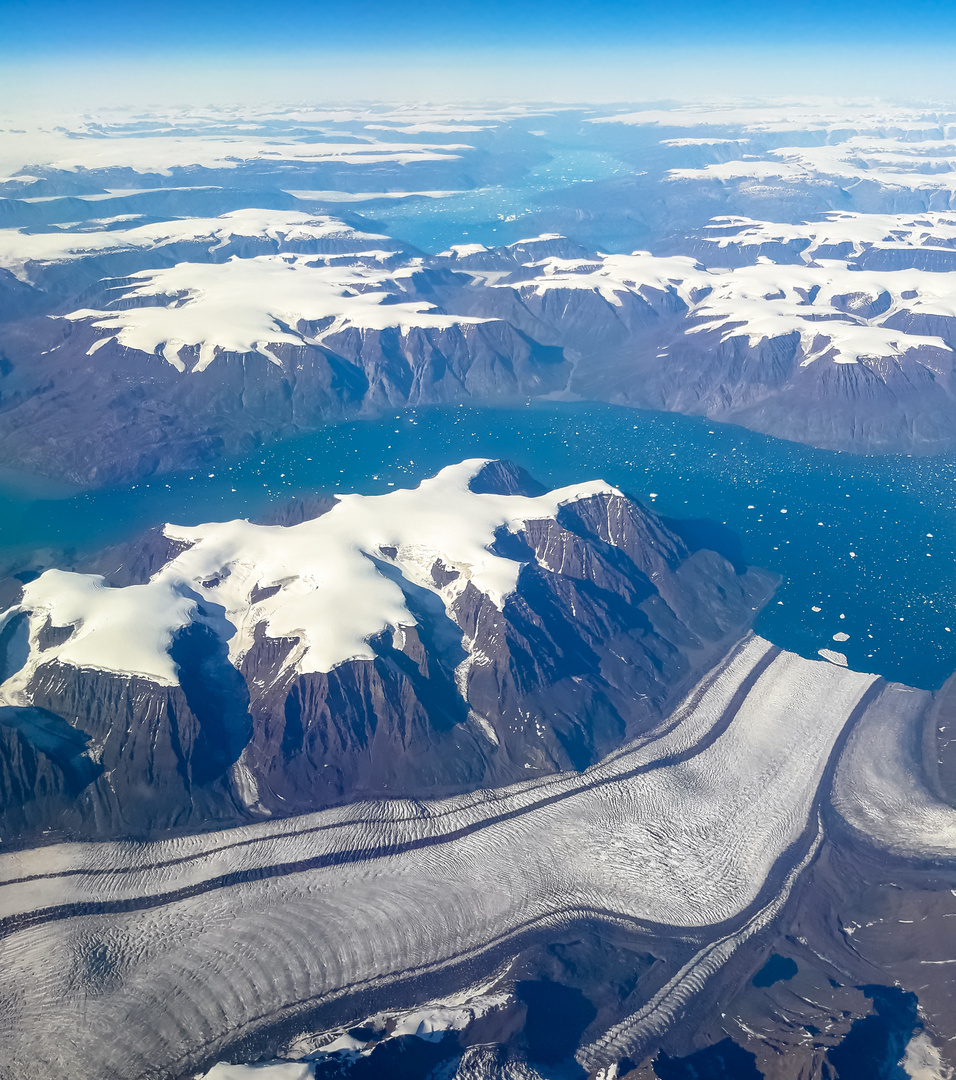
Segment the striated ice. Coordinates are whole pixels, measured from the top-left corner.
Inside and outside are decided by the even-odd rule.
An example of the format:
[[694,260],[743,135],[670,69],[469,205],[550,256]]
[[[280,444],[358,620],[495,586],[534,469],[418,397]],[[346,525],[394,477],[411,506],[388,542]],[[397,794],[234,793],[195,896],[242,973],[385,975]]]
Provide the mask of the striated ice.
[[[751,636],[701,682],[660,730],[625,747],[583,773],[530,780],[512,787],[429,801],[396,800],[353,804],[293,819],[139,845],[71,844],[0,855],[0,929],[4,930],[0,993],[18,1006],[1,1019],[8,1070],[52,1080],[83,1074],[127,1078],[163,1068],[178,1076],[214,1057],[238,1034],[249,1035],[306,1001],[311,1009],[371,980],[383,992],[397,980],[445,970],[467,959],[477,965],[489,946],[510,940],[520,927],[554,928],[576,912],[626,924],[696,928],[720,925],[719,948],[688,973],[687,988],[668,990],[668,1001],[683,1000],[741,935],[769,919],[790,885],[768,879],[776,873],[795,875],[814,850],[812,809],[841,731],[874,685],[875,678],[777,651]],[[103,981],[93,957],[107,957],[119,976]],[[795,844],[804,846],[789,868],[777,861]]]

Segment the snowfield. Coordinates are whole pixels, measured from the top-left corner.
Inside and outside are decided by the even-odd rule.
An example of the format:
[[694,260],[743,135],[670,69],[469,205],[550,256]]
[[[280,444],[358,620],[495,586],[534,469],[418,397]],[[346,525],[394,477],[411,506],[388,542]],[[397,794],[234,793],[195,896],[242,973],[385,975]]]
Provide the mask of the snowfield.
[[131,251],[162,253],[175,245],[190,244],[203,245],[209,255],[239,239],[271,241],[281,250],[306,245],[358,251],[388,243],[387,237],[353,229],[333,217],[296,211],[242,209],[211,218],[192,217],[119,228],[105,228],[115,223],[105,219],[94,220],[78,231],[64,228],[48,232],[27,231],[22,229],[0,229],[0,267],[9,270],[22,281],[30,283],[38,267],[100,255]]
[[392,142],[382,142],[369,135],[361,142],[303,142],[287,138],[270,138],[254,135],[202,138],[150,135],[129,138],[118,132],[107,138],[82,138],[61,130],[42,130],[5,134],[5,148],[0,160],[0,168],[5,173],[38,166],[71,172],[125,168],[140,174],[172,175],[172,170],[192,167],[233,170],[245,164],[280,166],[290,164],[332,162],[354,166],[448,161],[471,149],[469,144]]
[[[180,263],[168,269],[145,271],[132,275],[133,288],[119,287],[117,301],[124,302],[156,298],[166,300],[159,306],[135,306],[114,312],[82,309],[65,316],[71,320],[89,320],[95,328],[118,332],[112,335],[120,345],[149,354],[159,352],[178,371],[186,370],[180,354],[184,347],[199,347],[199,359],[190,371],[203,372],[220,351],[243,353],[257,352],[280,365],[269,347],[279,344],[313,345],[349,326],[372,331],[390,328],[432,327],[442,329],[487,321],[481,318],[449,315],[435,311],[433,304],[421,301],[392,302],[394,295],[382,287],[395,277],[384,270],[369,269],[362,264],[339,266],[316,265],[316,257],[305,255],[267,255],[243,259],[234,257],[225,263]],[[292,329],[302,322],[327,323],[316,336]],[[92,345],[91,353],[111,339],[103,336]]]
[[956,247],[956,216],[947,213],[895,214],[834,212],[824,216],[821,221],[789,223],[764,221],[739,217],[715,217],[702,236],[703,241],[719,248],[756,246],[762,244],[788,244],[801,240],[799,259],[810,264],[821,249],[843,246],[848,254],[855,257],[874,246],[883,249],[924,247],[931,248]]
[[[709,270],[687,256],[658,257],[645,252],[578,259],[547,258],[523,263],[518,270],[467,271],[471,278],[469,307],[489,314],[459,314],[405,293],[408,280],[428,266],[420,257],[388,270],[381,263],[395,253],[382,249],[329,258],[294,253],[231,258],[223,263],[183,262],[169,268],[139,271],[114,287],[109,309],[77,309],[64,317],[106,332],[88,348],[91,355],[111,340],[145,354],[160,354],[181,373],[188,370],[181,350],[198,347],[199,357],[188,371],[202,373],[220,352],[260,354],[281,366],[273,350],[279,344],[317,346],[349,327],[367,330],[464,327],[494,320],[496,294],[509,289],[523,305],[529,298],[592,293],[606,305],[609,325],[628,296],[653,306],[670,295],[682,314],[671,314],[661,348],[670,349],[704,331],[719,331],[721,342],[744,338],[750,347],[796,334],[805,365],[823,358],[838,365],[922,355],[932,367],[934,354],[952,357],[951,328],[956,317],[956,290],[949,275],[922,269],[861,270],[837,259],[776,263],[760,255],[754,265]],[[718,251],[735,244],[772,242],[808,234],[811,226],[789,228],[754,224],[731,237],[702,237]],[[488,252],[478,245],[447,254],[462,261]],[[75,238],[57,236],[61,256]],[[388,243],[387,239],[354,233],[352,239]],[[839,243],[828,230],[815,243]],[[9,264],[27,265],[22,256],[9,256]],[[312,333],[302,323],[322,325]],[[927,327],[946,334],[919,332]],[[553,239],[547,235],[525,244]]]

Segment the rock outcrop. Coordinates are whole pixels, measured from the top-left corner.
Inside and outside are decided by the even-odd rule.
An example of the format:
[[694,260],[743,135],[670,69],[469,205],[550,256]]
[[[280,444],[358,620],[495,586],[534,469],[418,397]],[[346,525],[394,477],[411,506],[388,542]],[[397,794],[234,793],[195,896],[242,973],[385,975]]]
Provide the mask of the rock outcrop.
[[[478,461],[451,468],[412,492],[314,506],[323,515],[291,525],[215,525],[150,534],[134,549],[115,578],[51,571],[24,587],[22,600],[7,611],[9,674],[1,689],[12,733],[0,753],[18,791],[0,825],[7,843],[46,828],[66,837],[145,836],[303,812],[365,796],[439,795],[586,767],[665,716],[677,699],[748,627],[773,588],[770,576],[754,569],[739,572],[712,551],[691,551],[649,511],[610,487],[590,485],[549,494],[514,466]],[[47,716],[69,748],[53,751],[17,716]],[[260,542],[279,562],[256,562]],[[33,806],[28,820],[16,812],[19,805]]]

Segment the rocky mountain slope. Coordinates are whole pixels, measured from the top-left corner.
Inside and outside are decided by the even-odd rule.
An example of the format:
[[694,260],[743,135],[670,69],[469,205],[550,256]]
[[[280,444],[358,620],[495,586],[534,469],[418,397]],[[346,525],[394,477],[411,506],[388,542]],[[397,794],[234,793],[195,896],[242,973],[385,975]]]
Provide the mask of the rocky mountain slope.
[[[179,467],[333,421],[421,403],[504,402],[560,395],[697,414],[824,447],[867,452],[934,452],[956,444],[954,389],[953,199],[952,116],[899,109],[867,114],[851,107],[842,126],[829,111],[700,108],[613,114],[574,110],[560,117],[531,116],[476,115],[403,126],[389,114],[357,134],[358,114],[333,112],[295,124],[257,115],[240,131],[197,128],[189,138],[86,120],[69,133],[9,131],[10,174],[0,190],[0,464],[98,482]],[[442,248],[429,233],[429,224],[455,240]]]
[[0,689],[1,766],[9,781],[0,834],[7,843],[48,829],[67,836],[144,836],[171,829],[200,828],[310,810],[365,795],[437,795],[586,767],[664,716],[680,694],[746,630],[773,587],[770,576],[752,569],[739,573],[712,551],[691,551],[649,511],[600,482],[547,493],[514,466],[475,460],[450,467],[413,490],[372,497],[343,495],[322,515],[290,525],[257,525],[241,521],[184,528],[168,525],[127,552],[118,574],[44,572],[3,615],[6,674]]

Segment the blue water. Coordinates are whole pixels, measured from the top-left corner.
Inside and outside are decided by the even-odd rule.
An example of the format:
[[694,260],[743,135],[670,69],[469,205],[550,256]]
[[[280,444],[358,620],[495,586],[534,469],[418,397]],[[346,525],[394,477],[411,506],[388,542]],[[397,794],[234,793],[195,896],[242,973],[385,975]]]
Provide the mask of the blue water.
[[[389,235],[398,237],[425,251],[435,254],[455,244],[479,243],[491,247],[512,243],[542,231],[536,225],[530,234],[528,217],[540,209],[556,191],[634,173],[634,169],[609,153],[575,148],[557,149],[550,145],[550,160],[530,169],[513,183],[478,188],[441,198],[420,198],[379,200],[347,204],[347,209],[368,218]],[[603,250],[618,251],[614,237],[601,237]]]
[[900,1063],[910,1039],[923,1027],[919,1019],[917,995],[895,986],[864,985],[858,988],[873,1002],[874,1012],[869,1016],[855,1020],[850,1029],[838,1045],[829,1049],[827,1053],[828,1060],[835,1070],[836,1080],[908,1080],[909,1075]]
[[786,981],[794,977],[798,972],[798,965],[790,958],[775,953],[770,956],[765,964],[752,978],[752,984],[757,987],[769,987],[780,981]]
[[[446,464],[471,456],[510,457],[546,484],[559,485],[599,477],[642,499],[662,515],[708,521],[699,532],[740,561],[774,570],[784,578],[778,593],[758,619],[757,630],[779,645],[812,657],[821,646],[844,652],[851,666],[925,688],[937,688],[956,667],[953,567],[956,562],[956,454],[933,458],[867,457],[815,450],[700,419],[593,404],[536,403],[514,409],[428,408],[332,427],[205,468],[108,490],[32,501],[22,489],[0,477],[0,557],[8,561],[30,549],[84,549],[112,543],[165,520],[185,524],[259,514],[270,504],[309,492],[353,491],[376,493],[414,484]],[[850,634],[846,643],[833,642],[836,633]],[[740,538],[736,552],[727,539]]]

